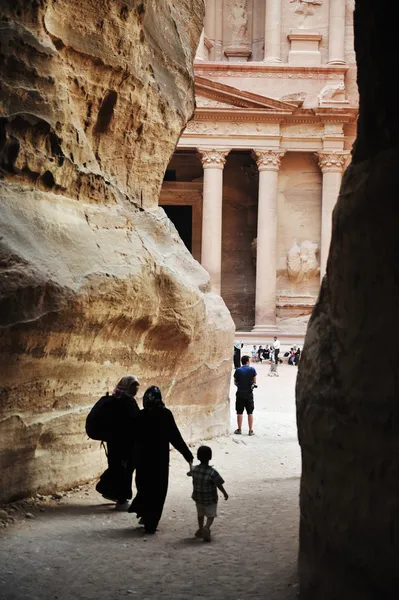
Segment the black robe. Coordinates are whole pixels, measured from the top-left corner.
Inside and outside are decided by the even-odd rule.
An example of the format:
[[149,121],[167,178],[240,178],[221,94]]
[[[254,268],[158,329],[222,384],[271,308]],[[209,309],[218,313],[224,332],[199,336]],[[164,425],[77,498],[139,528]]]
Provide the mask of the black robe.
[[234,353],[233,360],[234,366],[236,369],[241,367],[241,348],[234,347]]
[[97,491],[107,498],[111,500],[122,502],[132,498],[132,479],[135,466],[135,451],[134,439],[135,421],[140,411],[136,400],[124,395],[119,398],[114,398],[113,403],[112,428],[113,432],[112,436],[107,442],[107,452],[108,468],[101,476],[96,488]]
[[170,448],[170,443],[179,451],[188,462],[193,461],[193,456],[182,437],[170,410],[166,408],[142,409],[136,420],[136,479],[137,493],[128,512],[136,512],[138,517],[142,517],[146,530],[150,533],[155,532],[162,513],[168,487]]

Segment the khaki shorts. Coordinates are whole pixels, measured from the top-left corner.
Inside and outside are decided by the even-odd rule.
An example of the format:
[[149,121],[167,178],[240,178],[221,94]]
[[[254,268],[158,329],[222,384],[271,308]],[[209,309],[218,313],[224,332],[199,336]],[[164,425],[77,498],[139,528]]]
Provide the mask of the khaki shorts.
[[208,505],[197,503],[196,504],[198,515],[200,517],[214,518],[217,517],[217,503],[212,504]]

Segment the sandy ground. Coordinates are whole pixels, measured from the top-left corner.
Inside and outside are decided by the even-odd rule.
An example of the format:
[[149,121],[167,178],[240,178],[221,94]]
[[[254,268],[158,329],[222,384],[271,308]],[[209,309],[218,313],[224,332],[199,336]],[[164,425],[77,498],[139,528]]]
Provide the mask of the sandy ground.
[[[279,368],[280,378],[268,377],[269,365],[257,365],[259,386],[255,398],[255,437],[248,438],[245,420],[244,435],[208,441],[214,452],[213,464],[224,477],[230,498],[219,502],[219,516],[214,523],[212,543],[208,544],[193,537],[196,527],[195,505],[191,499],[191,479],[186,476],[187,465],[180,455],[172,453],[169,493],[158,533],[147,537],[133,515],[118,513],[88,486],[57,501],[51,500],[15,505],[14,511],[24,517],[27,510],[30,518],[17,519],[14,525],[3,530],[0,542],[0,599],[5,600],[103,600],[135,597],[140,600],[197,600],[206,598],[212,600],[289,600],[297,597],[296,563],[298,523],[298,497],[300,458],[295,425],[294,391],[296,368],[284,365]],[[232,412],[232,431],[235,427],[234,411]]]

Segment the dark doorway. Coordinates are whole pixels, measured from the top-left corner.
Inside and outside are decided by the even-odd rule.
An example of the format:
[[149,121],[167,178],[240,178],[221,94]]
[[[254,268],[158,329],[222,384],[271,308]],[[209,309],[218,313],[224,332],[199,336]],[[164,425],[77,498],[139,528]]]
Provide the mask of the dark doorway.
[[190,252],[192,252],[192,205],[162,205],[162,207],[171,221],[173,222],[182,240]]

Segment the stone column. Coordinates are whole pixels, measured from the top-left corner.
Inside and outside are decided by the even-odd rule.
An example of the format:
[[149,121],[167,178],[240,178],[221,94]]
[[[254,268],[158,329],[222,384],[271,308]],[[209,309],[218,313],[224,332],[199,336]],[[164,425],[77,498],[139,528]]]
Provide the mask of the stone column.
[[221,289],[221,267],[222,245],[222,211],[223,189],[223,170],[229,149],[221,149],[199,148],[198,151],[200,155],[204,171],[203,194],[202,233],[201,256],[201,263],[208,272],[210,276],[212,291],[220,295]]
[[278,173],[281,161],[285,151],[274,149],[256,149],[254,153],[259,171],[258,214],[257,237],[256,270],[255,326],[252,331],[276,333],[276,282],[277,252],[277,208],[278,186]]
[[329,251],[332,229],[332,213],[339,195],[342,176],[349,153],[350,152],[332,151],[330,152],[319,152],[318,154],[320,167],[323,174],[322,193],[321,228],[320,272],[321,280],[326,272],[327,259]]
[[264,54],[264,61],[270,63],[281,63],[281,0],[266,0],[265,15],[265,31]]
[[328,64],[345,64],[345,12],[346,8],[345,4],[345,0],[330,0],[329,5],[329,57]]

